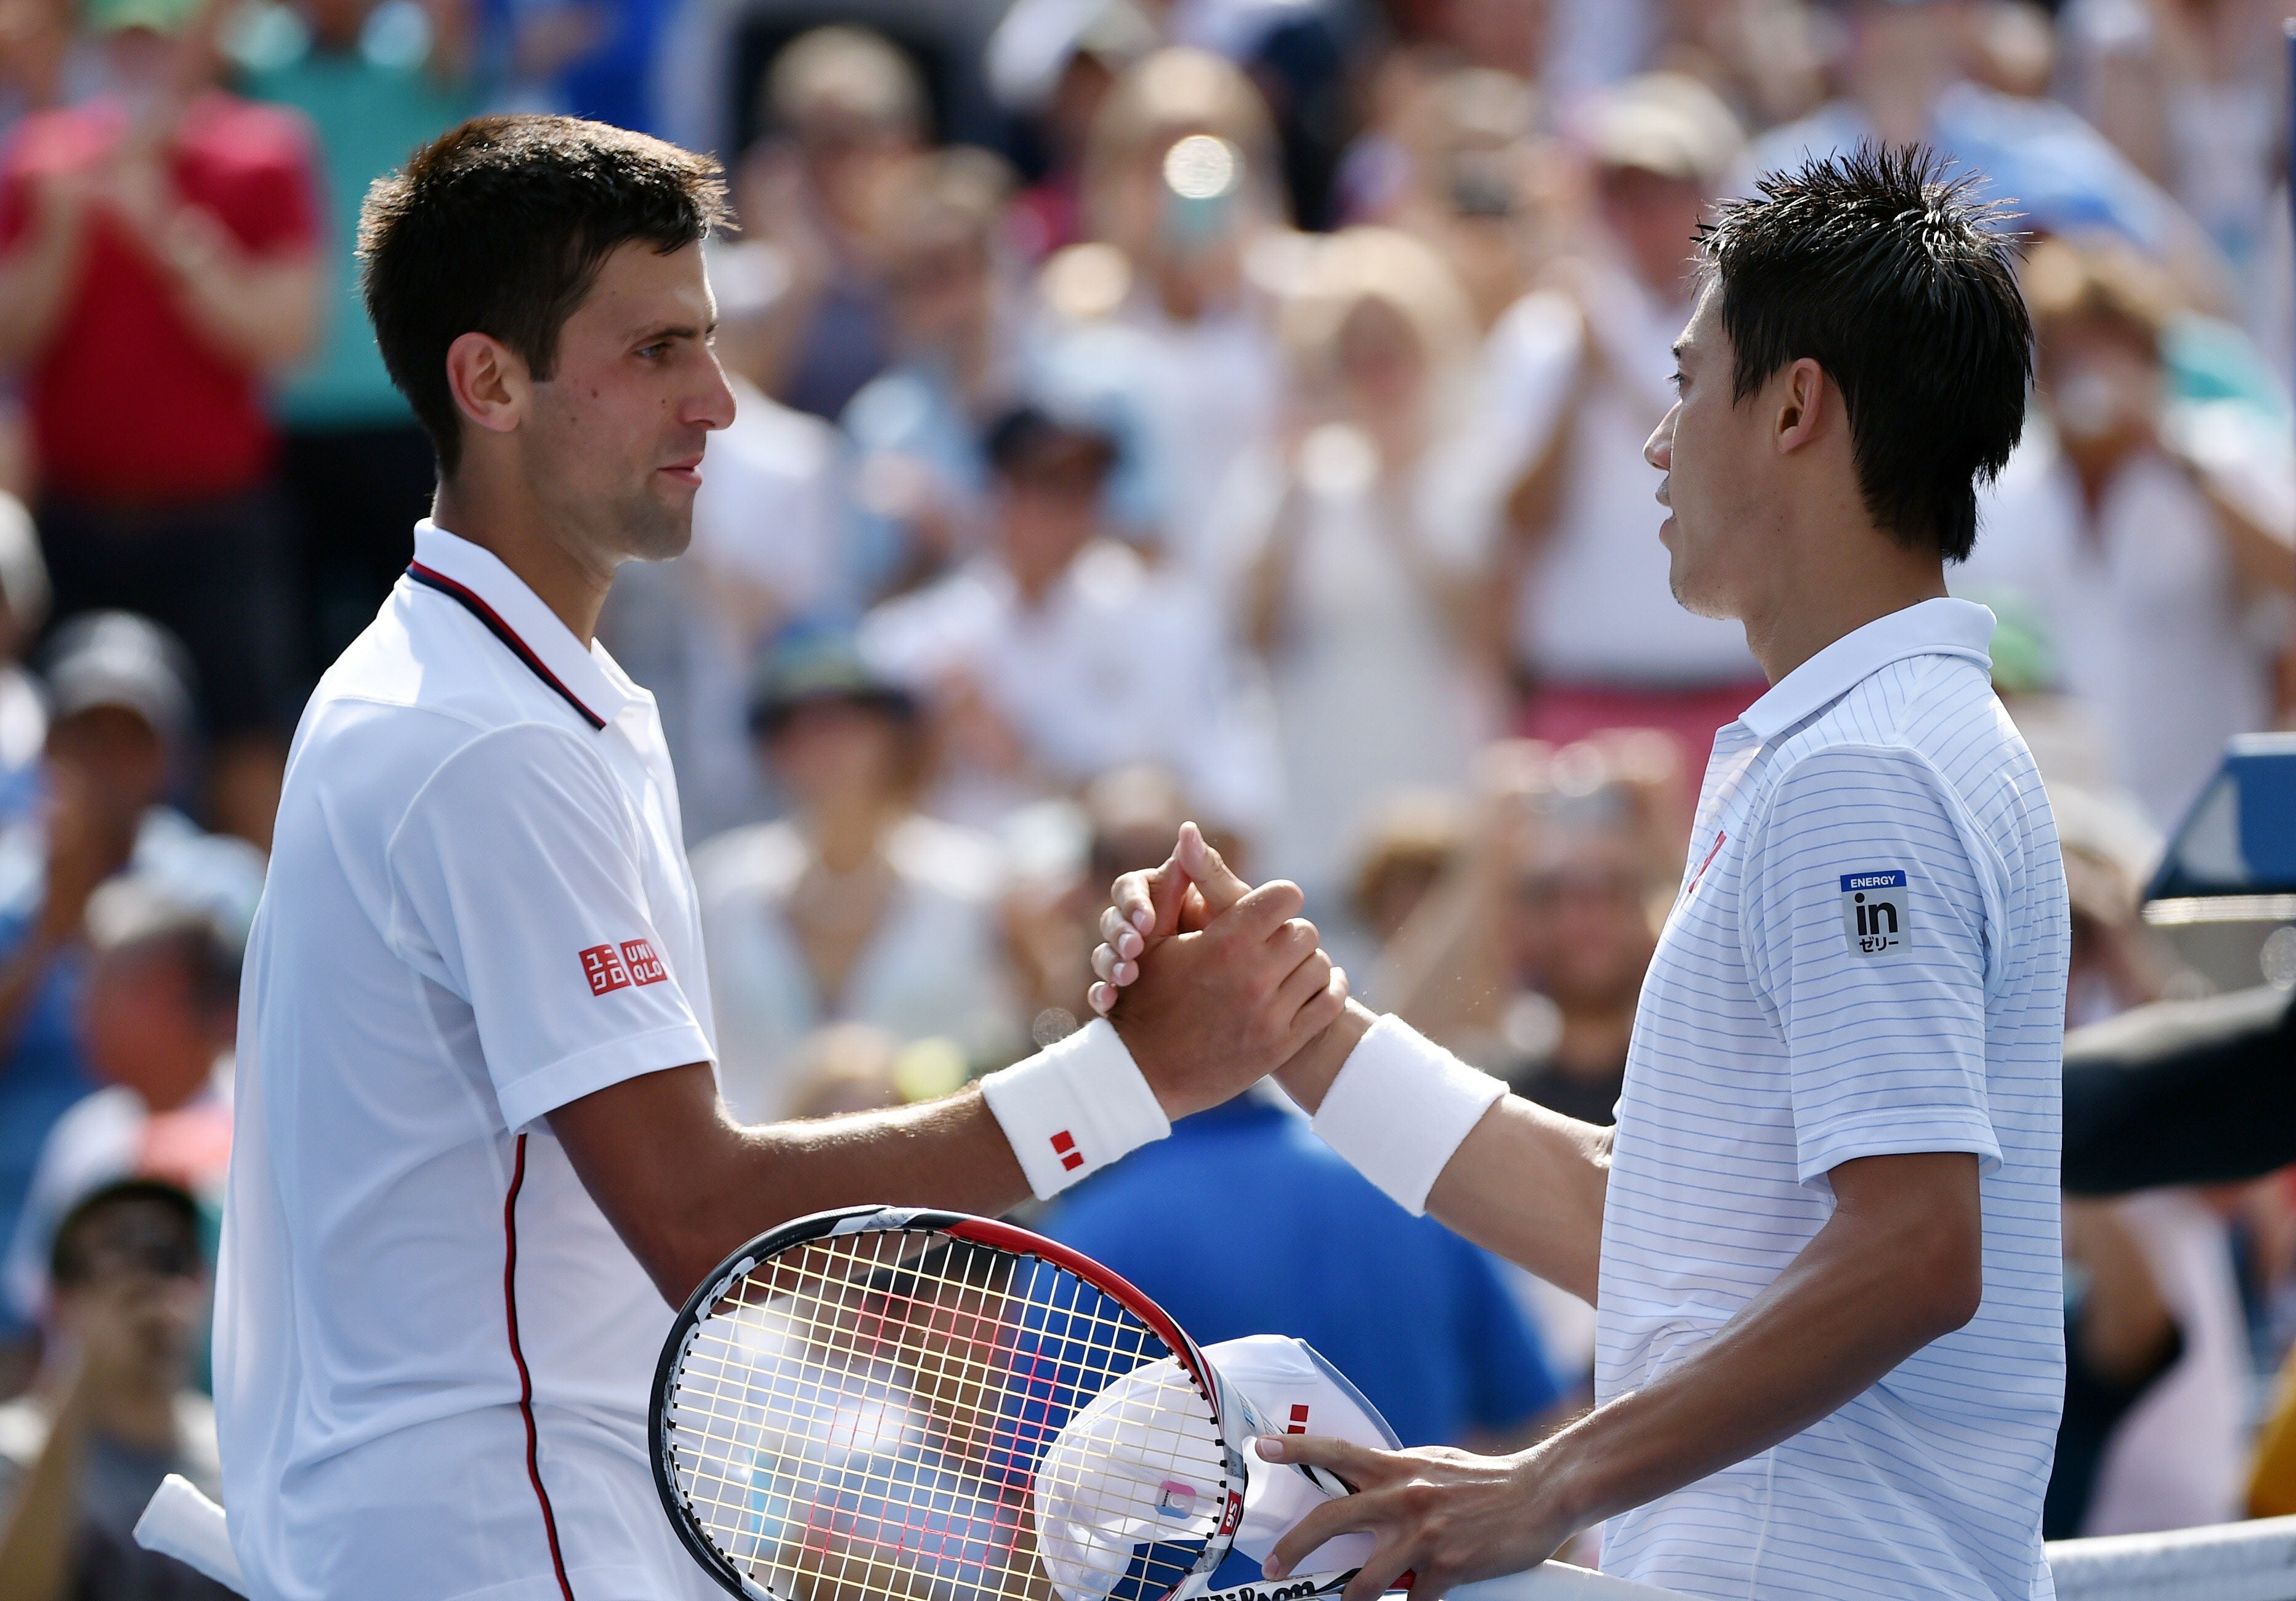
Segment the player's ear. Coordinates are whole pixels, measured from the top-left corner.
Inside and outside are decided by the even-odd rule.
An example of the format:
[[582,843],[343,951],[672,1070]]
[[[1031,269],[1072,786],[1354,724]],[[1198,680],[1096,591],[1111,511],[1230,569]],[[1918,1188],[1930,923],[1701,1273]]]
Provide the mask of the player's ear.
[[482,332],[468,331],[457,337],[449,347],[446,363],[447,380],[461,415],[480,428],[496,434],[513,431],[526,413],[534,384],[525,359],[500,341]]
[[1775,447],[1780,455],[1791,454],[1820,438],[1831,382],[1824,370],[1813,358],[1802,357],[1789,364],[1776,387],[1778,400],[1773,425]]

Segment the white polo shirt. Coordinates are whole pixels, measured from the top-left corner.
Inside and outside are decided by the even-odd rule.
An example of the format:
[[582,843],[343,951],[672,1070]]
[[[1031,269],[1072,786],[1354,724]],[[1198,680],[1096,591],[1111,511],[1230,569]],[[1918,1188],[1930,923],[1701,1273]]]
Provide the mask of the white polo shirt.
[[653,703],[598,647],[587,649],[491,553],[424,523],[416,531],[416,564],[311,698],[291,753],[268,880],[245,961],[234,1155],[219,1270],[216,1375],[227,1505],[239,1559],[262,1601],[403,1601],[483,1595],[490,1601],[638,1601],[717,1593],[677,1544],[652,1485],[645,1450],[646,1393],[672,1313],[585,1190],[545,1121],[554,1109],[622,1080],[715,1057],[694,891],[683,854],[676,792]]
[[1982,1305],[1969,1325],[1926,1346],[1840,1410],[1773,1449],[1610,1522],[1603,1540],[1604,1570],[1698,1597],[2050,1597],[2039,1526],[2062,1392],[2058,1172],[2062,1033],[2070,927],[2054,822],[2031,758],[1989,687],[1990,612],[1962,600],[1931,600],[1878,620],[1835,642],[1785,677],[1716,739],[1681,891],[1646,976],[1630,1047],[1603,1218],[1595,1388],[1602,1401],[1640,1387],[1697,1352],[1808,1244],[1834,1210],[1827,1172],[1854,1157],[1961,1150],[1980,1156],[1984,1254]]

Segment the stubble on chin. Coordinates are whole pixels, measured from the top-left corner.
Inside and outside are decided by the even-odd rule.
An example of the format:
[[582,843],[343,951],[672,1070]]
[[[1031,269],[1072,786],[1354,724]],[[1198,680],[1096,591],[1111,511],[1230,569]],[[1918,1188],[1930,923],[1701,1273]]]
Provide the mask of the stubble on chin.
[[619,519],[623,552],[629,559],[648,561],[667,561],[683,555],[692,543],[693,507],[691,494],[672,502],[655,494],[643,494],[633,497],[623,508]]

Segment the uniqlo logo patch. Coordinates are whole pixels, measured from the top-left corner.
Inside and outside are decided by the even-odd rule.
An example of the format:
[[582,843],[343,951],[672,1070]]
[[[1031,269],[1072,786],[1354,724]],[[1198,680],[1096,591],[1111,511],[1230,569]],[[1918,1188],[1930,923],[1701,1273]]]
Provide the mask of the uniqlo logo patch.
[[631,982],[638,986],[664,981],[667,976],[666,968],[645,939],[624,941],[619,947],[621,956],[628,969]]
[[1069,1131],[1063,1130],[1053,1135],[1050,1140],[1053,1148],[1058,1156],[1064,1171],[1073,1171],[1085,1164],[1085,1158],[1076,1148],[1076,1142]]
[[594,999],[632,984],[632,976],[620,951],[612,944],[603,944],[581,950],[578,953],[584,973]]
[[1286,1433],[1292,1434],[1305,1434],[1308,1431],[1308,1425],[1310,1408],[1308,1403],[1294,1403],[1290,1409],[1290,1417]]

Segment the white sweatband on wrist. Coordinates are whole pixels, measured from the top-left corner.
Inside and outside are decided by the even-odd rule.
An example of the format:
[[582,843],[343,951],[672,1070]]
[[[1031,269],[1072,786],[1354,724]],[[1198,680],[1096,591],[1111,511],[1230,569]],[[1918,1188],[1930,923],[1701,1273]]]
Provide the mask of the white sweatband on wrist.
[[1036,1197],[1047,1200],[1138,1148],[1169,1135],[1170,1121],[1111,1024],[1098,1018],[1033,1057],[981,1079],[981,1094],[1005,1134]]
[[1492,1104],[1508,1091],[1503,1081],[1469,1066],[1392,1015],[1382,1016],[1357,1043],[1331,1085],[1312,1121],[1313,1131],[1371,1182],[1414,1215],[1423,1215],[1428,1194],[1447,1162]]

